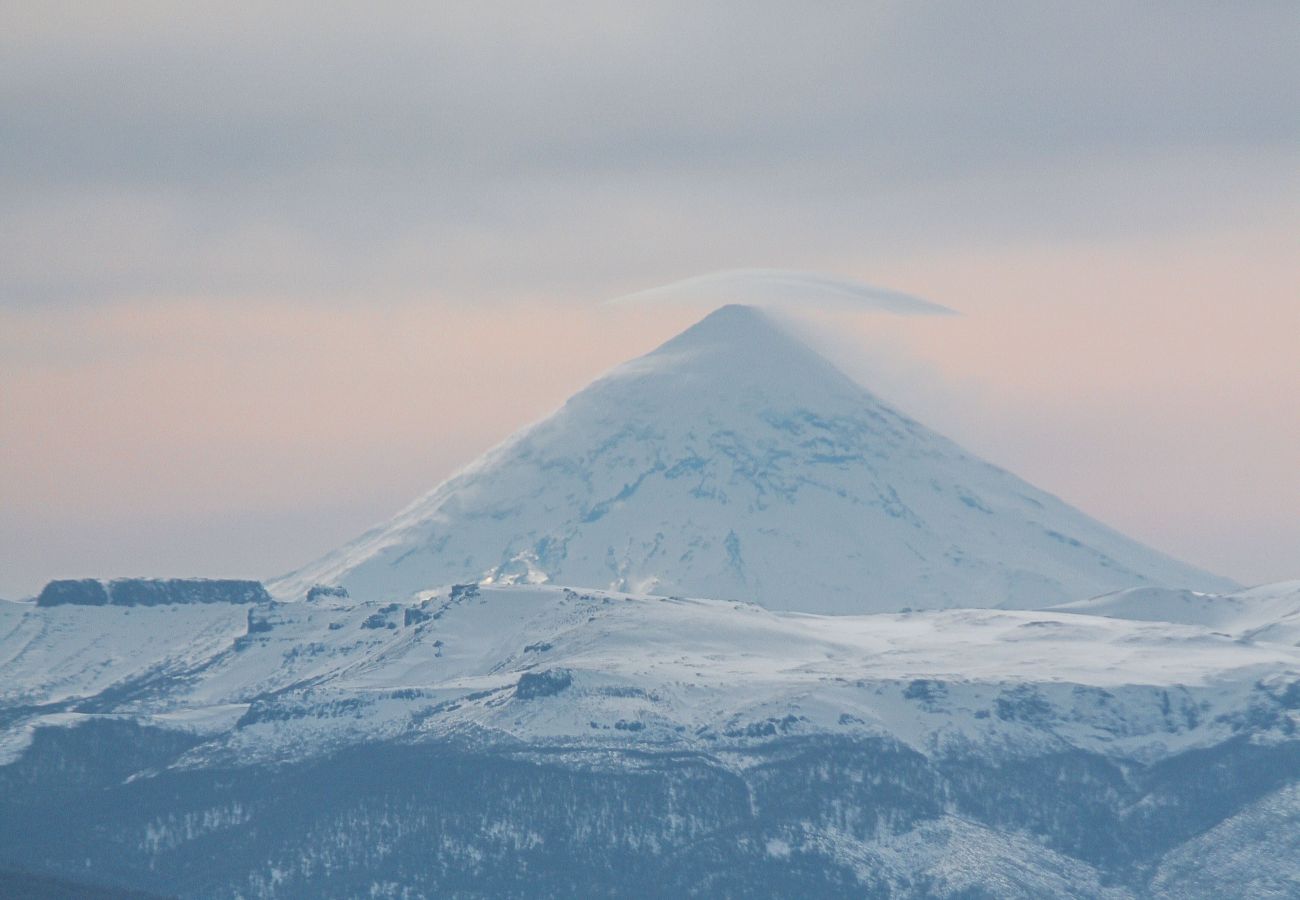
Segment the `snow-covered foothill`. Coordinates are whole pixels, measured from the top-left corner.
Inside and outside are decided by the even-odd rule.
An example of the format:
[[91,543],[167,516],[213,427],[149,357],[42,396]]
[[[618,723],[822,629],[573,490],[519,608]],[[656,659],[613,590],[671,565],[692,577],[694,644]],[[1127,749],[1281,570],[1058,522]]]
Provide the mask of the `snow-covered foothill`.
[[19,748],[32,727],[82,715],[126,715],[172,727],[211,731],[213,741],[194,752],[195,760],[228,753],[242,760],[302,757],[344,744],[405,735],[412,738],[479,734],[536,745],[663,744],[710,748],[792,734],[886,734],[928,753],[956,744],[1025,752],[1057,744],[1145,759],[1224,740],[1249,710],[1263,705],[1289,723],[1283,700],[1300,680],[1300,648],[1221,635],[1208,627],[1055,611],[968,609],[845,616],[774,612],[751,604],[536,586],[458,585],[383,603],[334,598],[328,603],[135,607],[55,607],[8,603],[0,613],[0,678],[8,705],[27,708],[10,723],[9,746]]
[[1223,594],[1156,588],[1126,589],[1093,598],[1050,607],[1055,611],[1124,619],[1175,623],[1198,626],[1237,638],[1300,645],[1300,581],[1286,581]]

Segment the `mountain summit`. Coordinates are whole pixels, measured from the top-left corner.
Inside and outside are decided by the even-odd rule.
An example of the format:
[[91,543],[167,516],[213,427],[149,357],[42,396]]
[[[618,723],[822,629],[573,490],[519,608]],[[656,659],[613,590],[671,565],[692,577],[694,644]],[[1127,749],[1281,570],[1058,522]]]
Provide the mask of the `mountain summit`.
[[646,356],[622,365],[577,394],[551,417],[521,432],[351,544],[269,586],[283,599],[300,599],[313,584],[341,585],[359,598],[388,600],[448,582],[539,583],[755,601],[770,608],[825,613],[854,613],[928,607],[987,606],[1035,607],[1147,584],[1218,591],[1232,583],[1173,560],[1120,535],[1059,500],[970,454],[877,399],[765,314],[749,306],[725,305]]

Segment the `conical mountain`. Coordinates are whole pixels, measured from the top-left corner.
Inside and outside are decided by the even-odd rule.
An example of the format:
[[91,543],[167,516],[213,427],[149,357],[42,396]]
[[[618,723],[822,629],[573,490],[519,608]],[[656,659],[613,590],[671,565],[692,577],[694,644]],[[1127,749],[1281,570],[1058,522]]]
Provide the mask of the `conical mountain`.
[[455,582],[548,582],[573,586],[754,601],[773,609],[842,613],[953,606],[1044,606],[1145,584],[1221,591],[1232,583],[1171,559],[1120,535],[1058,499],[977,458],[883,403],[756,308],[726,305],[656,350],[614,370],[570,399],[559,412],[510,439],[385,523],[345,547],[270,586],[279,597],[298,598],[313,584],[341,585],[362,599],[395,599],[425,588]]

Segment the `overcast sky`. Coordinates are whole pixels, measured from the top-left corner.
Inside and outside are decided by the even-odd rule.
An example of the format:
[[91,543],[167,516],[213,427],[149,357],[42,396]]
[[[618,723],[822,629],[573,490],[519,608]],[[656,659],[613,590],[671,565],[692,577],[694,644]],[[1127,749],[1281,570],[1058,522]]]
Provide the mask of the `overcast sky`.
[[805,319],[810,338],[876,391],[979,453],[1158,548],[1246,582],[1300,577],[1300,51],[1300,5],[1273,3],[574,4],[305,4],[9,2],[0,18],[0,597],[34,593],[50,577],[138,574],[274,576],[354,536],[607,368],[670,337],[700,311],[682,306],[610,308],[599,301],[720,268],[817,270],[937,302],[963,315],[916,320],[823,311]]

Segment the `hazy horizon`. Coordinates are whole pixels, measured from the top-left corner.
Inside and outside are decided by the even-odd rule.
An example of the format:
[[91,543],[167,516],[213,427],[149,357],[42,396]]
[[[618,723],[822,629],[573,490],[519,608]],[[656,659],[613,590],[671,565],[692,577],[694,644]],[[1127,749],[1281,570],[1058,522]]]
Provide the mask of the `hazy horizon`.
[[720,269],[785,268],[825,272],[952,307],[960,316],[903,318],[816,309],[798,320],[811,342],[881,397],[973,451],[1154,548],[1247,584],[1300,577],[1300,277],[1293,251],[1300,218],[1300,117],[1294,116],[1300,12],[1284,3],[976,7],[882,4],[789,13],[776,6],[658,4],[649,12],[574,3],[525,12],[493,3],[455,12],[417,6],[198,6],[181,16],[158,4],[128,3],[98,14],[73,3],[11,7],[0,21],[0,597],[30,596],[52,577],[273,576],[302,564],[373,525],[618,362],[648,351],[704,314],[700,304],[607,308],[601,301]]

